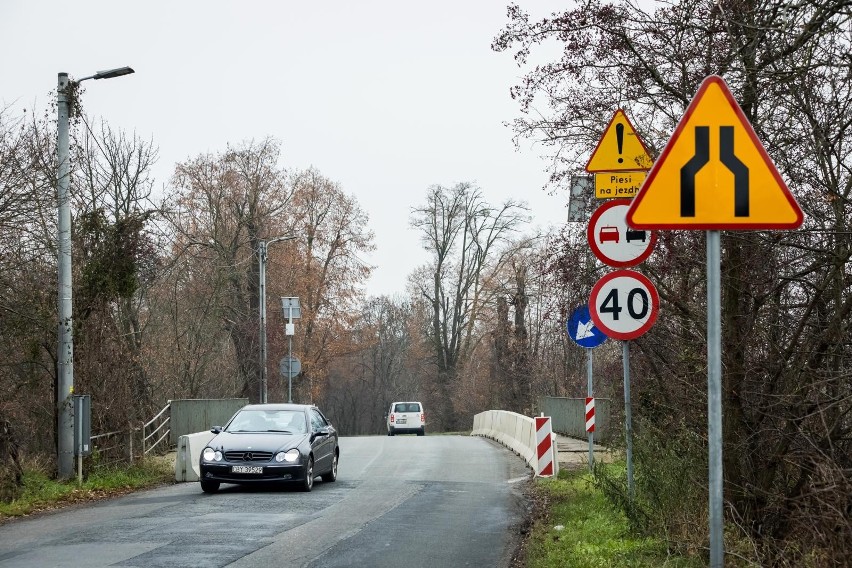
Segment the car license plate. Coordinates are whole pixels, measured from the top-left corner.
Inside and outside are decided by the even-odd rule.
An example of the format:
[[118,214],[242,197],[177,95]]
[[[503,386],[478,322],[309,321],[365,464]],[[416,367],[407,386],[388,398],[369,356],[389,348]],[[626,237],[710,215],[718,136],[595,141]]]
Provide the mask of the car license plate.
[[257,474],[263,474],[263,466],[238,466],[234,465],[236,466],[232,466],[231,473]]
[[397,423],[400,424],[406,424],[407,422],[406,418],[402,417],[398,419]]

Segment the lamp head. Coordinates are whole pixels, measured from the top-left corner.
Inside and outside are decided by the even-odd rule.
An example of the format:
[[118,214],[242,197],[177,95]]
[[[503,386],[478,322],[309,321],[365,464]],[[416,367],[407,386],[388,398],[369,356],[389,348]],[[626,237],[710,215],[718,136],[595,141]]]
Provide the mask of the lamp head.
[[103,71],[99,71],[92,77],[95,79],[107,79],[121,76],[131,74],[135,72],[131,67],[123,67],[119,68]]

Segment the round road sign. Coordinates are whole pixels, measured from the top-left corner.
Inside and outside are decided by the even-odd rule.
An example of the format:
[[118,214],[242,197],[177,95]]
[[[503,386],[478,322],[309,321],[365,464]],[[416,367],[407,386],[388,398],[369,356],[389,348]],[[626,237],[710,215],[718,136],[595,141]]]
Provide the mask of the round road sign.
[[603,332],[596,328],[590,316],[588,305],[582,305],[573,311],[566,323],[566,328],[570,338],[581,347],[588,348],[594,348],[600,345],[606,341],[607,337]]
[[602,277],[591,290],[589,308],[591,317],[595,325],[609,337],[622,340],[634,339],[642,335],[656,322],[659,306],[659,298],[655,287],[649,279],[640,273],[630,270],[617,270]]
[[301,371],[301,363],[299,359],[295,357],[290,357],[284,356],[279,363],[279,370],[282,377],[294,379]]
[[626,216],[632,201],[627,199],[619,199],[606,202],[595,210],[589,222],[587,229],[587,237],[590,247],[597,258],[607,265],[620,268],[637,265],[649,257],[653,250],[657,238],[655,232],[644,230],[634,230],[627,225]]

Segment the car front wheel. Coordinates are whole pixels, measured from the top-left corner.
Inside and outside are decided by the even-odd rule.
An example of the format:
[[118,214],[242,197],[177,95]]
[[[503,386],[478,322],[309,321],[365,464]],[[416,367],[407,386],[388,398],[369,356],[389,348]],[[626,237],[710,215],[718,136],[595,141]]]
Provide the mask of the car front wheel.
[[308,459],[305,470],[305,476],[300,487],[301,490],[305,492],[309,492],[312,490],[314,479],[314,462],[312,457]]
[[338,460],[338,455],[336,451],[333,456],[332,464],[331,469],[328,473],[322,475],[321,477],[324,482],[335,482],[337,478]]
[[212,494],[217,492],[220,486],[220,482],[212,481],[201,480],[200,482],[201,488],[204,493],[208,493]]

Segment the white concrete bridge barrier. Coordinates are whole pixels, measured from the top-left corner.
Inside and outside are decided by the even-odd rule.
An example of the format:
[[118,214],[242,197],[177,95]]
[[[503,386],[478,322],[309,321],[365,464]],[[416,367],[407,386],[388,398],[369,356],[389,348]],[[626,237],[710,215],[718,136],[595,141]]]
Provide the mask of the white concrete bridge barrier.
[[[534,472],[538,473],[538,461],[535,420],[529,417],[512,412],[499,410],[488,410],[474,416],[474,421],[471,435],[482,436],[492,439],[507,447],[524,459]],[[554,454],[554,462],[558,464]]]

